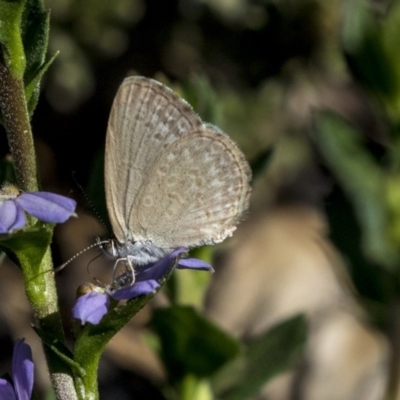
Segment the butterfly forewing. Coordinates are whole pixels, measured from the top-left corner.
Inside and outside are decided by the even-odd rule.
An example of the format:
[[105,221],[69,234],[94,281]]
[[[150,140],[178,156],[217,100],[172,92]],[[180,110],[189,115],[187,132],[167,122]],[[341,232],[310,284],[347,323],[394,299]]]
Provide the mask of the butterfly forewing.
[[142,77],[131,77],[126,79],[120,87],[114,101],[110,116],[107,134],[105,158],[105,186],[108,212],[115,236],[121,242],[125,242],[129,238],[135,238],[136,233],[130,221],[133,206],[137,201],[138,192],[149,185],[149,175],[164,149],[173,142],[201,127],[202,123],[198,116],[188,104],[163,85],[153,80]]

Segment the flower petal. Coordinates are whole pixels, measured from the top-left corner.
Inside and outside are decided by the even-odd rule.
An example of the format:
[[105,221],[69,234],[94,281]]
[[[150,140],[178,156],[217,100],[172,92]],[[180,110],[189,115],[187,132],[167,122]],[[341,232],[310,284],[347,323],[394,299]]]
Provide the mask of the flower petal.
[[175,264],[176,258],[188,251],[186,248],[177,248],[172,252],[168,255],[157,262],[149,265],[143,268],[137,270],[135,286],[138,282],[152,280],[159,281],[166,275]]
[[179,269],[190,269],[203,270],[207,271],[214,272],[214,270],[212,266],[204,261],[199,259],[193,258],[186,258],[179,260],[179,261],[176,268]]
[[4,379],[0,379],[0,400],[17,400],[17,398],[15,394],[13,386],[6,380]]
[[42,221],[53,223],[61,223],[66,221],[75,211],[76,203],[74,200],[60,195],[48,192],[28,192],[20,195],[15,201],[27,212]]
[[94,291],[89,293],[78,298],[72,310],[73,317],[81,320],[82,324],[89,322],[90,323],[95,325],[99,323],[103,316],[107,313],[109,304],[109,298],[107,294],[95,292]]
[[24,338],[16,342],[14,348],[12,363],[12,372],[15,392],[17,395],[18,400],[30,400],[32,392],[34,375],[34,365],[32,359],[32,352],[30,346],[24,342]]
[[145,280],[147,281],[136,282],[131,286],[127,286],[119,289],[110,295],[116,300],[126,300],[134,298],[142,295],[146,295],[151,293],[155,291],[160,285],[154,280]]
[[26,221],[24,213],[22,209],[16,204],[14,200],[8,200],[0,203],[0,233],[7,233],[14,229],[20,229],[25,225]]

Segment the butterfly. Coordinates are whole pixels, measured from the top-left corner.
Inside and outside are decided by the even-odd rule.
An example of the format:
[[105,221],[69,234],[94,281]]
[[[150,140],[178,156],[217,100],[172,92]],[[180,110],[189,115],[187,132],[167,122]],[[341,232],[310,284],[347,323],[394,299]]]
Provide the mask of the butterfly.
[[243,214],[249,206],[251,170],[242,152],[232,140],[216,126],[203,122],[188,103],[158,81],[144,77],[127,77],[120,86],[113,103],[107,128],[105,155],[105,185],[107,209],[114,236],[102,246],[107,255],[119,262],[140,266],[155,262],[179,247],[190,248],[222,242],[226,237],[231,236]]

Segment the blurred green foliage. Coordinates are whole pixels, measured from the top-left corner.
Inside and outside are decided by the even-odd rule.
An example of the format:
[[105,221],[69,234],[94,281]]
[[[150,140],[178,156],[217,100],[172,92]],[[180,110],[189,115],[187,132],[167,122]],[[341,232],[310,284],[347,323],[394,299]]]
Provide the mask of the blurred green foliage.
[[239,344],[232,338],[223,332],[204,317],[200,315],[192,308],[187,306],[183,307],[176,306],[177,307],[156,310],[152,319],[152,326],[160,339],[161,345],[161,355],[164,361],[169,378],[173,382],[179,382],[186,374],[193,374],[199,377],[209,377],[214,373],[224,364],[236,356],[239,351]]
[[295,364],[304,345],[306,338],[306,322],[304,316],[296,316],[282,322],[248,344],[239,357],[219,371],[214,380],[214,389],[218,397],[225,400],[237,400],[257,397],[257,396],[268,381],[280,373],[288,371]]
[[25,88],[25,94],[29,115],[32,115],[37,103],[40,91],[40,82],[43,75],[54,60],[55,56],[46,61],[46,56],[48,43],[49,27],[49,12],[44,10],[44,6],[41,0],[31,0],[21,1],[3,2],[0,3],[0,22],[2,29],[0,29],[0,42],[3,46],[4,65],[8,68],[14,77],[18,79],[23,79]]

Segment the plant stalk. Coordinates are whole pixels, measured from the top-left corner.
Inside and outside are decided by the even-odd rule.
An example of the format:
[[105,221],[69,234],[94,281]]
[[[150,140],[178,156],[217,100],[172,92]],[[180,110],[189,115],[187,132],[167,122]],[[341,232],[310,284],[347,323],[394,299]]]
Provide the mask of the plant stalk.
[[[25,97],[24,84],[22,80],[14,77],[6,67],[0,61],[0,106],[11,152],[13,158],[18,188],[23,191],[38,191],[38,181],[35,151],[28,110]],[[38,270],[33,271],[28,260],[21,262],[21,266],[24,278],[26,294],[34,312],[35,323],[43,331],[51,332],[54,338],[64,343],[64,334],[59,309],[50,249],[48,248]],[[58,400],[71,400],[76,399],[74,383],[71,374],[49,349],[44,344],[44,350],[47,360],[54,389]]]

